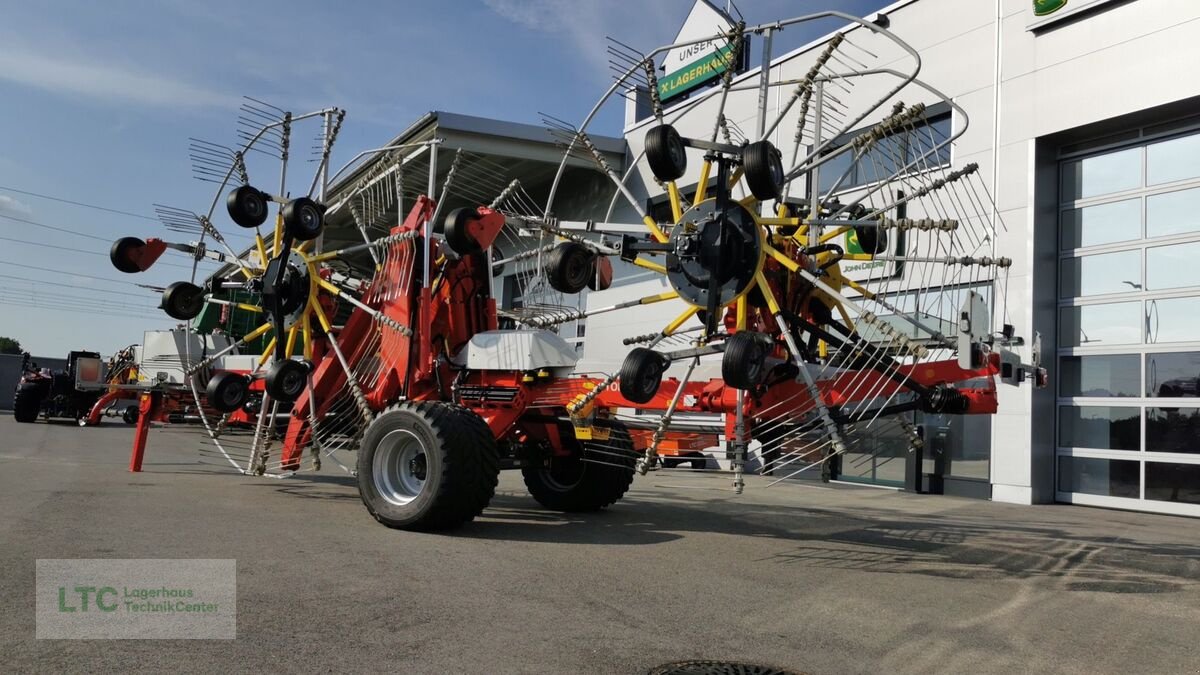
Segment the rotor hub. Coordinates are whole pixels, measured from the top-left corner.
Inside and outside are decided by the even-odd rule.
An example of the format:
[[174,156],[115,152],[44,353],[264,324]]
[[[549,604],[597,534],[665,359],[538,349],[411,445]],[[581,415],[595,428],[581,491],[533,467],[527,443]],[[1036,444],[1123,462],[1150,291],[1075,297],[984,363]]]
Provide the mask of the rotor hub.
[[[263,278],[263,307],[270,310],[273,303],[277,305],[284,317],[284,329],[289,328],[299,320],[308,302],[310,291],[310,276],[303,258],[298,252],[292,250],[286,260],[275,258],[269,262]],[[282,276],[276,284],[280,265],[284,266]]]
[[763,249],[760,232],[752,213],[737,202],[728,203],[723,211],[717,211],[715,200],[709,199],[687,210],[680,221],[672,230],[669,240],[673,250],[667,254],[667,274],[669,282],[682,299],[696,306],[707,307],[714,277],[717,283],[719,295],[718,304],[724,306],[749,290],[761,265]]

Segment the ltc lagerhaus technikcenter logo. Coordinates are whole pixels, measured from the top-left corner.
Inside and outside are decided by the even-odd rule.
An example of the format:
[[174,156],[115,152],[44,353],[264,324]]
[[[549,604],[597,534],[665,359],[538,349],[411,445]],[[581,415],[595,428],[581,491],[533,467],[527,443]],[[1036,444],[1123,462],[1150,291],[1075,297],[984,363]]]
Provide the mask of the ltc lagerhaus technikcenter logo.
[[36,561],[36,638],[44,639],[234,639],[236,635],[236,561],[227,559],[149,559],[127,560],[95,559],[85,560],[41,559]]

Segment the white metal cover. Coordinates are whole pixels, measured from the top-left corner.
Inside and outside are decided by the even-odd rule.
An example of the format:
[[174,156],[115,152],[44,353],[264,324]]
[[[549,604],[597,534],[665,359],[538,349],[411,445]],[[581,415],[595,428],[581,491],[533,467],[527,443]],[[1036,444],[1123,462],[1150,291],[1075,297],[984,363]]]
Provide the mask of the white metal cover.
[[452,359],[455,364],[474,370],[528,371],[544,368],[573,368],[579,358],[575,349],[562,338],[556,334],[541,330],[508,330],[484,332],[474,335],[466,346]]

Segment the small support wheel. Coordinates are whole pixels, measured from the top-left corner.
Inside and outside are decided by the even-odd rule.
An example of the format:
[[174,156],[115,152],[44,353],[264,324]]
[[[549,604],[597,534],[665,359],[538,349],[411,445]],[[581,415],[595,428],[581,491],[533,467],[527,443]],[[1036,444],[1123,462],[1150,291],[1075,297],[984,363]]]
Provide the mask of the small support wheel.
[[133,425],[137,423],[140,413],[138,406],[134,405],[130,405],[123,410],[121,417],[124,422],[129,425]]
[[288,403],[294,403],[306,389],[310,370],[305,363],[289,359],[275,361],[269,369],[265,378],[265,390],[268,395],[277,400]]
[[445,218],[443,222],[443,232],[447,243],[453,251],[461,255],[478,251],[482,248],[468,229],[469,224],[478,218],[477,210],[467,207],[463,207],[451,211]]
[[285,231],[298,241],[307,241],[318,238],[323,230],[325,207],[306,197],[301,197],[288,202],[285,206],[282,213]]
[[117,270],[126,273],[135,273],[143,271],[134,258],[133,254],[143,248],[146,244],[144,240],[134,237],[124,237],[115,241],[110,250],[110,261]]
[[647,162],[654,176],[663,182],[676,180],[684,175],[687,165],[685,146],[679,134],[674,127],[668,124],[664,124],[651,128],[647,133],[645,139],[645,151]]
[[260,226],[266,221],[268,214],[269,196],[254,187],[247,185],[243,185],[232,191],[228,196],[226,202],[227,211],[233,221],[238,225],[244,228],[255,228]]
[[232,372],[217,372],[209,381],[205,391],[208,404],[219,412],[228,413],[238,410],[248,400],[250,381],[248,376]]
[[644,403],[650,401],[659,389],[663,373],[667,370],[670,362],[667,357],[649,348],[640,347],[629,352],[622,364],[619,374],[619,391],[624,398],[635,403]]
[[874,255],[885,252],[888,244],[887,233],[880,228],[867,226],[857,226],[852,229],[860,247],[864,253]]
[[205,295],[203,289],[191,283],[181,281],[170,284],[163,292],[161,307],[170,317],[183,321],[190,320],[199,315],[205,305]]
[[749,390],[756,386],[764,373],[765,361],[772,350],[773,343],[769,337],[764,334],[748,331],[741,331],[732,335],[726,343],[721,370],[723,379],[727,385],[736,389]]
[[[572,453],[563,455],[553,455],[543,463],[522,467],[524,484],[537,502],[547,509],[566,512],[589,512],[603,509],[620,499],[627,491],[633,479],[637,455],[628,431],[621,425],[610,428],[609,437],[606,441],[570,441]],[[588,462],[589,455],[593,455],[597,461]]]
[[749,144],[743,148],[741,157],[745,179],[750,192],[760,200],[778,199],[781,195],[781,190],[784,183],[784,173],[781,154],[770,142],[765,140]]
[[571,241],[566,241],[559,244],[546,256],[545,265],[549,282],[554,289],[567,294],[577,294],[591,282],[595,274],[595,264],[596,254],[584,245]]

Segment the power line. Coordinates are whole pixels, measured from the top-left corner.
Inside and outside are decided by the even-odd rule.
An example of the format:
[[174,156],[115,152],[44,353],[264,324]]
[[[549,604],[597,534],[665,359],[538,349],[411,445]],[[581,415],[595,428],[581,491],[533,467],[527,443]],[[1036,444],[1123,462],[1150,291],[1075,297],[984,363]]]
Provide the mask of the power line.
[[101,241],[109,241],[108,239],[101,237],[69,229],[48,225],[30,220],[0,213],[0,218],[3,218],[35,226],[85,237]]
[[134,318],[152,321],[160,321],[174,323],[180,322],[165,316],[154,316],[146,314],[136,314],[117,311],[99,311],[81,308],[54,307],[43,304],[0,298],[0,305],[7,305],[40,309],[50,311],[58,311],[105,316],[119,316],[129,318]]
[[22,194],[39,198],[107,212],[139,218],[154,221],[158,221],[154,217],[106,207],[71,200],[5,186],[0,186],[0,190]]
[[127,281],[120,279],[114,279],[84,274],[72,271],[58,269],[40,266],[35,266],[4,260],[0,260],[0,266],[9,266],[61,274],[81,277],[114,283],[119,283],[137,286],[143,286],[135,282]]
[[[8,241],[60,250],[109,257],[104,253],[56,245],[30,241],[6,237],[0,237],[0,240]],[[192,266],[163,262],[157,264],[166,266],[177,267],[187,269],[192,269]],[[218,261],[200,260],[201,263],[223,264]]]
[[105,293],[127,297],[150,297],[148,296],[141,296],[131,292],[106,289],[92,288],[81,288],[77,285],[33,279],[11,275],[0,274],[0,278],[12,279],[23,282],[40,285],[47,285],[70,288],[82,291],[91,292]]

